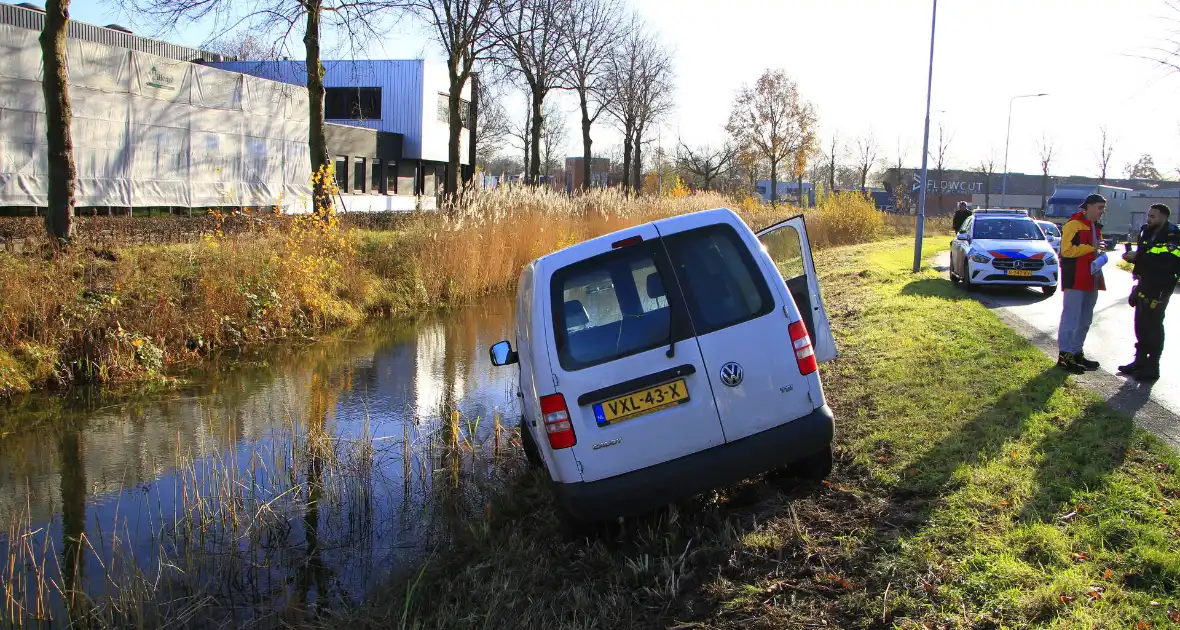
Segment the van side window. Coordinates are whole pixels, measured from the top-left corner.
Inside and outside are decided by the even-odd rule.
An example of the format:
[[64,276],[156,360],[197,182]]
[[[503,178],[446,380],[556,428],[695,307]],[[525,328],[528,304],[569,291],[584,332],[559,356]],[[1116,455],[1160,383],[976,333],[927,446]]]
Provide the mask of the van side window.
[[559,270],[553,275],[553,315],[559,360],[565,370],[577,370],[645,351],[669,343],[670,315],[662,277],[658,269],[652,245],[644,244],[595,257]]
[[774,302],[765,279],[758,269],[750,251],[732,227],[725,225],[717,225],[667,236],[665,239],[675,272],[683,288],[697,335],[703,335],[765,315],[774,310]]

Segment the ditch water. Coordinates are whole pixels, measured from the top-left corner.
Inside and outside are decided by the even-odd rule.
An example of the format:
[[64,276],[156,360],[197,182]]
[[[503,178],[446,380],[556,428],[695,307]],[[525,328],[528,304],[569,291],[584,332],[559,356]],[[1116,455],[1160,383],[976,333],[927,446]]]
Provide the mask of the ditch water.
[[482,514],[485,492],[509,478],[519,459],[514,430],[519,413],[515,369],[491,367],[486,350],[494,341],[512,337],[513,302],[497,297],[463,309],[410,321],[382,321],[300,348],[281,348],[257,361],[235,362],[232,369],[209,368],[182,389],[118,404],[40,398],[20,411],[0,409],[11,420],[36,422],[34,430],[14,430],[0,439],[0,625],[65,626],[84,617],[105,625],[153,625],[165,619],[176,625],[240,625],[272,619],[287,623],[359,600],[394,573],[413,569],[434,546],[445,543],[456,519]]

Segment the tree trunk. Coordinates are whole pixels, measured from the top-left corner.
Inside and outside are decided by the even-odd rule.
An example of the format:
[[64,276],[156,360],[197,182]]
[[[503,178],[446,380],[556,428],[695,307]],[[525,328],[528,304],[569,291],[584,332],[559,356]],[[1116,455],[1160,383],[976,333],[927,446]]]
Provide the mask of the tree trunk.
[[803,179],[802,173],[797,173],[797,188],[799,203],[800,208],[804,208],[808,207],[805,202],[804,198]]
[[1041,206],[1041,217],[1045,216],[1047,196],[1048,175],[1046,171],[1043,175],[1042,179]]
[[583,160],[583,179],[581,188],[582,192],[587,191],[591,188],[592,166],[592,139],[590,134],[591,124],[588,101],[585,88],[579,91],[582,120]]
[[633,131],[629,129],[624,129],[623,156],[623,178],[622,183],[624,194],[630,196],[631,192],[630,177],[631,164],[633,148]]
[[835,193],[835,186],[836,164],[834,155],[833,155],[830,162],[829,183],[829,193]]
[[534,88],[532,102],[532,115],[531,142],[533,149],[528,167],[528,174],[531,185],[538,185],[541,170],[540,163],[540,147],[543,122],[543,96],[538,89]]
[[635,139],[633,143],[632,177],[633,187],[638,197],[644,194],[643,186],[642,167],[642,152],[641,148],[642,140],[642,132],[637,129],[635,133]]
[[777,161],[772,160],[770,163],[770,202],[772,207],[777,206]]
[[446,178],[444,184],[444,192],[449,202],[454,200],[454,196],[460,191],[461,169],[461,140],[463,128],[461,112],[461,93],[466,81],[466,76],[455,69],[453,63],[449,66],[450,86],[448,97],[449,118],[448,155],[448,166]]
[[[324,118],[324,107],[325,91],[323,81],[324,70],[321,63],[320,44],[320,24],[322,0],[307,0],[307,22],[304,40],[306,52],[307,86],[309,101],[309,143],[311,167],[313,178],[313,213],[323,219],[334,211],[331,194],[330,162],[326,144],[326,130]],[[348,178],[349,172],[340,174],[341,179]]]
[[63,566],[59,569],[62,575],[67,607],[71,620],[84,619],[85,611],[82,578],[85,574],[85,554],[82,545],[85,533],[87,488],[83,445],[78,428],[72,424],[61,433],[58,445],[60,460],[60,489],[62,505],[62,530]]
[[991,206],[990,202],[991,186],[991,173],[986,174],[985,189],[985,208],[990,208]]
[[48,235],[59,242],[72,240],[74,229],[73,221],[76,172],[73,153],[71,127],[72,114],[68,90],[68,77],[66,51],[69,0],[47,0],[43,30],[39,38],[44,68],[42,86],[46,110],[48,191],[47,198],[48,210],[45,216],[45,224]]

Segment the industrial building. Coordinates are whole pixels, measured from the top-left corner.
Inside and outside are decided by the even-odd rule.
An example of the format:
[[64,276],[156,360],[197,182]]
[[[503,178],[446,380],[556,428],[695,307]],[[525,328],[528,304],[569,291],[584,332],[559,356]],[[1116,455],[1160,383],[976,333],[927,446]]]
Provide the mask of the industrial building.
[[[304,65],[280,61],[274,80],[257,75],[270,73],[258,62],[235,62],[256,72],[238,72],[221,55],[135,35],[117,24],[103,27],[70,21],[67,44],[74,152],[77,174],[76,204],[81,212],[132,213],[134,209],[180,209],[280,205],[289,213],[309,210],[310,172],[308,96],[297,75]],[[375,211],[433,209],[446,165],[448,140],[445,103],[446,73],[422,61],[336,63],[325,105],[329,116],[327,144],[342,192],[335,201],[340,211]],[[39,36],[45,14],[37,6],[0,4],[0,213],[31,213],[46,205],[47,154]],[[463,136],[464,164],[471,164],[472,129]]]
[[[330,122],[399,134],[403,137],[402,154],[397,166],[397,193],[432,196],[441,191],[447,168],[449,139],[448,74],[444,64],[421,60],[344,60],[340,61],[323,61],[325,92],[325,119]],[[213,67],[298,86],[306,86],[306,63],[301,61],[250,61],[209,62]],[[478,103],[472,104],[472,88],[477,78],[473,78],[463,90],[460,116],[465,125],[460,146],[463,181],[469,181],[472,175],[474,123]]]
[[[1043,176],[1039,174],[1008,173],[1006,194],[1004,194],[1004,173],[993,173],[989,176],[983,172],[945,169],[940,172],[930,168],[928,175],[926,209],[927,215],[952,214],[960,200],[976,207],[1006,207],[1026,209],[1038,214],[1059,185],[1099,185],[1099,178],[1080,176]],[[909,207],[915,207],[921,180],[919,169],[886,169],[883,179],[887,192],[894,195],[898,185],[902,186],[904,195],[910,199]],[[1136,190],[1175,186],[1175,182],[1108,178],[1103,184],[1120,189]]]

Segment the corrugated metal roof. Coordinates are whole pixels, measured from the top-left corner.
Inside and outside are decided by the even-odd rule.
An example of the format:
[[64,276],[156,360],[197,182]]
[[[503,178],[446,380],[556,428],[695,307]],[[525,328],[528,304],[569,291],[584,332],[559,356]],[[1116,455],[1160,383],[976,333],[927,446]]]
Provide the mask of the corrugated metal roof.
[[[70,20],[68,27],[68,38],[129,49],[175,60],[186,61],[202,60],[211,62],[225,59],[220,54],[140,36],[111,28]],[[42,30],[44,22],[44,12],[37,10],[8,4],[0,3],[0,24],[4,24],[38,31]]]

